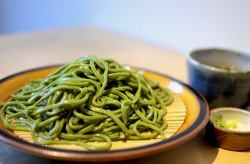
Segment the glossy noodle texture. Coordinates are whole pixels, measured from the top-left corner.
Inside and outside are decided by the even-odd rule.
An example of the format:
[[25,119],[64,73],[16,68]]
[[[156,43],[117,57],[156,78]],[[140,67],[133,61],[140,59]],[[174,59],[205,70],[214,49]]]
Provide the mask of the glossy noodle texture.
[[30,131],[34,142],[42,145],[61,144],[69,144],[82,146],[84,149],[93,151],[108,150],[112,147],[112,141],[123,140],[141,140],[159,138],[164,138],[164,131],[167,127],[167,123],[164,117],[167,113],[167,107],[173,100],[172,94],[168,89],[160,87],[158,83],[144,77],[143,74],[133,69],[126,68],[112,60],[105,60],[92,56],[83,57],[69,64],[62,66],[44,79],[31,81],[21,88],[15,93],[11,95],[10,99],[2,104],[0,115],[5,127],[13,131]]

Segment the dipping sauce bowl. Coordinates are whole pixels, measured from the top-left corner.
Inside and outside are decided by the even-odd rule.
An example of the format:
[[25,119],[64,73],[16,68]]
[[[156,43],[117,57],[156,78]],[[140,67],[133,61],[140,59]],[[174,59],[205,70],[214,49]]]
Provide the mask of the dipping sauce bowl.
[[204,95],[204,96],[208,102],[210,109],[219,107],[223,107],[227,106],[234,107],[246,108],[249,106],[250,98],[250,56],[246,54],[233,51],[229,50],[221,49],[213,48],[215,49],[204,49],[196,50],[191,53],[188,58],[188,73],[189,81],[190,85]]

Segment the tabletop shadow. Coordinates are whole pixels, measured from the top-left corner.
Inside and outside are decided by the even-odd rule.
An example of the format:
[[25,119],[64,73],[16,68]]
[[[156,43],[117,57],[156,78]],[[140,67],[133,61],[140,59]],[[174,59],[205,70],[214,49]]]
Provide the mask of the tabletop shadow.
[[[108,162],[114,164],[135,164],[133,163],[140,164],[144,164],[155,163],[160,164],[171,163],[180,164],[178,163],[193,164],[201,164],[199,163],[208,164],[213,163],[218,153],[218,149],[205,140],[204,131],[196,137],[187,143],[176,148],[172,150],[163,152],[152,156],[133,160],[113,162]],[[18,151],[0,142],[1,149],[0,150],[0,164],[25,164],[29,163],[42,164],[68,164],[73,162],[69,162],[54,160],[47,159],[26,154]]]

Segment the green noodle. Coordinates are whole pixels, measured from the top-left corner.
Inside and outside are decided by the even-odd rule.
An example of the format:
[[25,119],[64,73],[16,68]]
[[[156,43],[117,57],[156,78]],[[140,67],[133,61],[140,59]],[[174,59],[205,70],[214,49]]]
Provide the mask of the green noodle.
[[59,144],[72,144],[81,146],[88,150],[109,150],[112,145],[112,141],[123,140],[138,140],[151,139],[159,137],[164,138],[164,130],[168,127],[164,117],[167,112],[167,106],[173,101],[173,97],[171,93],[168,89],[160,87],[158,83],[143,76],[143,74],[135,70],[126,68],[112,60],[103,60],[93,56],[88,57],[83,57],[71,63],[58,68],[55,72],[49,75],[44,79],[31,81],[14,93],[9,100],[3,103],[0,113],[1,118],[7,128],[13,131],[30,131],[34,142],[42,145]]

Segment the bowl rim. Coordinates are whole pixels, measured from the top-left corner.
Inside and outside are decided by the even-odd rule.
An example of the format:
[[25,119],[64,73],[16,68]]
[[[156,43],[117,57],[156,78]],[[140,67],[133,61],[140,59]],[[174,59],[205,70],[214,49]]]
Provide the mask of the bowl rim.
[[[207,103],[204,97],[197,91],[188,85],[168,75],[147,69],[142,68],[138,67],[133,67],[144,71],[160,75],[172,81],[174,81],[186,88],[192,93],[194,94],[198,101],[199,111],[197,118],[194,121],[188,128],[181,132],[173,136],[168,139],[164,140],[158,142],[136,147],[129,148],[116,150],[102,151],[95,151],[73,150],[63,149],[43,146],[38,144],[28,142],[12,135],[0,129],[0,140],[5,143],[10,145],[20,150],[31,154],[48,158],[55,159],[73,161],[101,162],[114,161],[118,161],[138,158],[158,153],[164,150],[169,150],[186,142],[197,135],[201,130],[205,127],[209,120],[209,108]],[[45,69],[54,68],[61,66],[63,64],[57,64],[51,65],[38,67],[21,71],[10,75],[0,79],[0,83],[17,76],[27,73],[41,70]]]
[[[237,75],[250,74],[250,70],[246,71],[241,71],[231,72],[224,69],[223,69],[201,62],[200,61],[195,59],[193,55],[194,55],[201,52],[210,51],[215,51],[228,52],[237,54],[241,56],[247,56],[246,53],[239,52],[235,50],[233,50],[226,48],[220,48],[214,47],[216,48],[202,48],[194,50],[190,52],[187,58],[188,62],[189,62],[196,66],[197,68],[198,66],[201,67],[203,69],[213,71],[218,73],[229,74]],[[250,56],[249,57],[250,59]]]
[[250,115],[250,112],[246,110],[240,108],[232,107],[217,107],[219,108],[215,108],[210,111],[209,123],[210,123],[216,128],[221,130],[222,131],[223,131],[236,134],[250,134],[250,130],[245,131],[233,130],[223,128],[213,123],[213,121],[211,119],[212,115],[216,113],[218,113],[222,111],[231,111],[239,113],[242,113],[246,115],[246,114],[249,115]]

